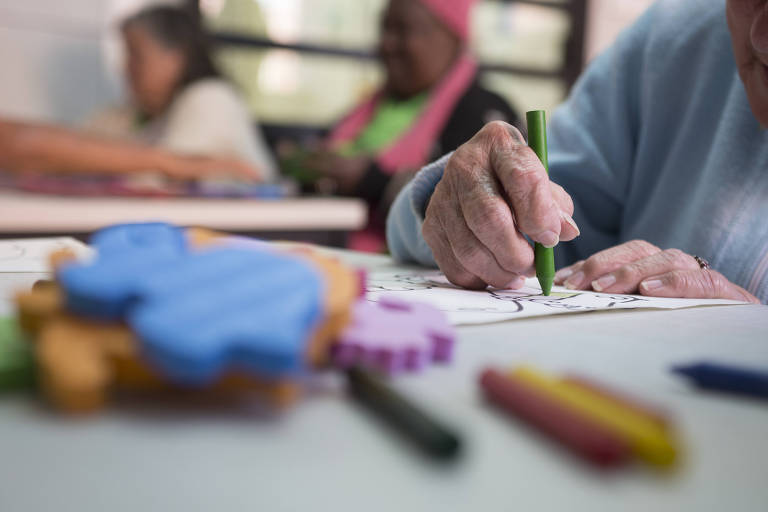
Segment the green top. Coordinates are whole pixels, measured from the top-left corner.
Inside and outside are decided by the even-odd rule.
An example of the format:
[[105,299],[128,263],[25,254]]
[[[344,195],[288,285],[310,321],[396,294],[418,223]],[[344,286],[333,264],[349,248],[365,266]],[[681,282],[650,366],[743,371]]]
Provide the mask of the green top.
[[15,319],[0,317],[0,392],[22,388],[27,388],[32,385],[34,378],[34,365],[32,348],[22,335]]
[[[529,141],[529,146],[537,155],[548,173],[548,158],[546,128],[546,112],[541,110],[527,112],[526,117]],[[535,260],[536,274],[542,289],[544,295],[549,297],[554,280],[555,270],[554,253],[552,248],[546,248],[537,242],[534,247],[535,251]]]
[[[378,106],[371,120],[355,139],[344,144],[339,151],[342,156],[349,157],[377,154],[400,137],[414,124],[421,113],[428,99],[428,93],[423,93],[406,100],[385,99]],[[304,150],[299,150],[281,159],[280,164],[285,174],[292,177],[302,183],[314,183],[319,177],[307,164],[307,159],[312,158],[313,152]]]
[[415,122],[421,113],[428,99],[428,93],[423,93],[405,100],[385,99],[380,103],[368,125],[363,130],[358,137],[341,148],[341,153],[346,156],[356,156],[366,154],[376,154],[388,146],[405,133]]

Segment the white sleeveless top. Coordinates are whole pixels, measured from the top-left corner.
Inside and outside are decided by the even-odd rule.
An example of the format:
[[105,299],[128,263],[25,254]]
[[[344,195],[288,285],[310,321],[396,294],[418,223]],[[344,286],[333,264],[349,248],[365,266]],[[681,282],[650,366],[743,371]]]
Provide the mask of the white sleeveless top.
[[278,176],[277,166],[257,125],[240,96],[230,84],[221,79],[212,78],[197,81],[183,89],[163,115],[137,131],[134,122],[136,111],[129,108],[113,108],[100,112],[86,123],[85,129],[106,135],[132,139],[182,154],[237,158],[251,164],[260,170],[266,182],[275,181]]

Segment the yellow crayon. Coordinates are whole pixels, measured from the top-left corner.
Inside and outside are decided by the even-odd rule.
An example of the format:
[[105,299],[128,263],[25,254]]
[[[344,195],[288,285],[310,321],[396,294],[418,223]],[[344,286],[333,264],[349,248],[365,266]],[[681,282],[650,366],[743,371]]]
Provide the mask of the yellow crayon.
[[654,421],[613,401],[592,393],[581,387],[573,386],[548,376],[528,367],[521,367],[513,370],[512,375],[550,395],[565,405],[576,410],[619,435],[627,441],[636,455],[649,463],[659,466],[671,466],[675,461],[677,452],[673,439]]
[[649,420],[654,423],[657,427],[666,432],[670,431],[671,427],[667,412],[655,407],[637,400],[633,397],[625,395],[604,386],[600,383],[581,376],[569,375],[559,379],[559,381],[570,386],[580,389],[599,397],[631,412]]

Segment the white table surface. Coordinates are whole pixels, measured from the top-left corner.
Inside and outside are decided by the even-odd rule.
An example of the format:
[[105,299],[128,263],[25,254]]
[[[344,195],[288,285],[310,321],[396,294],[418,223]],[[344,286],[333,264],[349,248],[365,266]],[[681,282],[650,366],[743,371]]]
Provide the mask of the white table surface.
[[[455,464],[441,466],[424,459],[346,398],[340,380],[331,375],[322,378],[301,404],[282,415],[117,406],[89,419],[67,420],[56,416],[30,397],[0,397],[0,508],[3,512],[174,511],[503,511],[576,510],[765,512],[768,508],[768,404],[754,400],[697,392],[669,373],[670,364],[708,359],[768,367],[768,306],[723,306],[671,311],[636,311],[566,315],[460,328],[455,363],[398,380],[396,385],[457,428],[464,435],[465,453]],[[672,410],[685,450],[683,465],[672,475],[661,475],[641,465],[609,474],[596,473],[529,430],[485,405],[478,390],[476,375],[488,364],[504,366],[526,362],[547,370],[578,372],[607,382]],[[30,284],[40,275],[0,275],[0,289],[7,298],[9,286]],[[346,260],[371,267],[388,264],[388,259],[344,253]],[[8,308],[1,293],[0,304]]]
[[0,233],[28,234],[41,233],[87,233],[109,225],[127,222],[141,222],[162,221],[185,226],[200,226],[228,231],[247,232],[270,231],[351,231],[361,229],[367,223],[367,209],[363,200],[348,198],[304,198],[275,200],[263,199],[222,199],[65,197],[0,191]]

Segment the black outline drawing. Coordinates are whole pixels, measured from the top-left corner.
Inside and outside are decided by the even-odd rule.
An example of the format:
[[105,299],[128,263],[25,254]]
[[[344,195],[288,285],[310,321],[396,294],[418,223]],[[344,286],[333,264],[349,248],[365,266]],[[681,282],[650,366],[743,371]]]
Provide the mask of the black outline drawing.
[[[572,312],[585,312],[609,309],[616,309],[617,305],[627,304],[637,302],[648,302],[646,298],[626,295],[606,296],[601,294],[600,299],[611,301],[603,306],[587,306],[580,304],[568,303],[569,299],[591,293],[589,292],[568,292],[564,296],[562,291],[555,295],[547,297],[540,294],[531,294],[523,291],[488,289],[484,291],[492,298],[501,301],[512,307],[511,309],[498,309],[491,307],[461,307],[442,310],[446,312],[460,312],[495,313],[508,315],[524,312],[526,303],[543,305],[550,308]],[[397,274],[377,279],[375,271],[370,277],[370,283],[366,290],[371,293],[417,291],[441,288],[450,289],[460,288],[437,279],[444,279],[443,274],[437,272],[428,274]]]

